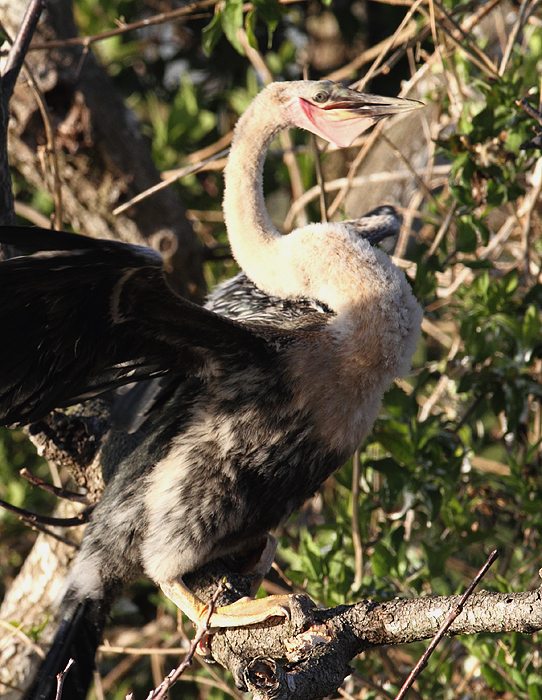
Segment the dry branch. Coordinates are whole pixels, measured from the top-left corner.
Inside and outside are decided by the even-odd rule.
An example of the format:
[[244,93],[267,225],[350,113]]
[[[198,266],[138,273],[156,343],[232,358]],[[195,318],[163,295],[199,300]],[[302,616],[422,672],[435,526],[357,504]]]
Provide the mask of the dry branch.
[[[396,599],[385,602],[361,601],[353,605],[318,610],[306,596],[296,596],[291,619],[274,625],[269,623],[248,628],[221,631],[212,638],[211,647],[213,658],[231,671],[239,688],[252,691],[259,700],[283,698],[290,700],[313,700],[333,693],[351,671],[349,663],[359,653],[387,645],[403,644],[429,639],[435,635],[442,624],[464,598],[460,596]],[[463,611],[450,625],[446,636],[484,632],[500,633],[513,631],[531,634],[542,628],[542,588],[532,591],[510,594],[483,592],[473,595],[464,605]],[[238,577],[227,576],[227,584],[230,588],[237,587],[237,593],[226,598],[227,602],[244,593]],[[199,578],[197,585],[192,583],[201,595],[211,590],[212,579]]]

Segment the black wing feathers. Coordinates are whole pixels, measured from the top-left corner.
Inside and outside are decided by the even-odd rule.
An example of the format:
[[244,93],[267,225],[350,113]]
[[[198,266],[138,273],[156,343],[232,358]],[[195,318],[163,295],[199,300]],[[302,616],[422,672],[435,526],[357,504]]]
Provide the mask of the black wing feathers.
[[40,250],[55,251],[14,258],[0,263],[0,319],[3,340],[0,344],[0,424],[28,423],[37,420],[54,408],[71,404],[120,385],[165,374],[172,371],[183,375],[206,371],[210,360],[246,364],[249,358],[273,351],[267,339],[242,324],[230,321],[180,298],[165,283],[159,254],[147,248],[111,241],[91,239],[73,234],[22,227],[0,227],[0,241],[31,252]]

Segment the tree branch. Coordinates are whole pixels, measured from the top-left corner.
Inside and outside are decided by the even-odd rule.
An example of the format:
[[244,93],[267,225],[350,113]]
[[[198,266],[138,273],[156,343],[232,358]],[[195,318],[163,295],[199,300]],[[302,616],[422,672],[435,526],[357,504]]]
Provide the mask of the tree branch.
[[[355,604],[320,610],[304,595],[292,596],[291,619],[270,620],[260,625],[219,631],[212,638],[209,646],[213,658],[232,673],[237,687],[252,692],[257,700],[315,700],[335,692],[352,670],[348,662],[359,654],[386,645],[396,645],[417,642],[434,637],[446,619],[465,598],[465,594],[446,597],[440,596],[379,602],[364,600]],[[542,629],[542,587],[537,589],[513,594],[484,592],[472,595],[464,604],[463,610],[449,626],[446,636],[484,632],[501,633],[514,631],[529,634]],[[226,592],[218,601],[219,606],[231,603],[250,591],[250,579],[233,573],[222,563],[215,563],[184,579],[202,600],[209,600],[219,577],[226,580]]]
[[[11,173],[8,159],[7,134],[9,119],[9,104],[15,84],[24,60],[29,44],[34,33],[40,16],[44,6],[44,0],[31,0],[27,8],[13,44],[10,49],[0,80],[0,224],[10,225],[15,223],[14,199],[11,184]],[[10,254],[6,250],[6,255]]]
[[45,0],[30,0],[29,4],[16,37],[10,49],[2,74],[2,78],[3,98],[7,104],[11,97],[26,54],[31,40],[36,29],[38,21],[45,6]]
[[[283,698],[290,700],[311,700],[334,693],[350,672],[349,661],[360,653],[383,645],[411,643],[430,638],[437,632],[442,622],[460,601],[461,596],[392,600],[382,603],[362,601],[354,605],[324,610],[312,609],[309,629],[292,634],[291,622],[263,630],[252,630],[249,646],[245,642],[246,631],[229,630],[216,635],[212,644],[213,657],[232,671],[237,683],[254,693],[258,700]],[[482,632],[520,632],[530,634],[542,628],[542,592],[540,588],[534,591],[513,594],[491,593],[483,592],[472,596],[447,632],[449,636]],[[242,652],[236,660],[232,660],[232,647]],[[268,653],[270,648],[277,650],[282,647],[282,656]],[[284,667],[278,664],[283,659]]]

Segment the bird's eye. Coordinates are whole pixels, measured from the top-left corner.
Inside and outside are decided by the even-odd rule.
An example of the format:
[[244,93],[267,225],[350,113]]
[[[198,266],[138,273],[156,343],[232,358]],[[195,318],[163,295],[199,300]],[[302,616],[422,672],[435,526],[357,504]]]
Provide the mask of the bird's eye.
[[313,101],[317,103],[322,103],[326,102],[329,98],[329,94],[324,91],[318,91],[313,97]]

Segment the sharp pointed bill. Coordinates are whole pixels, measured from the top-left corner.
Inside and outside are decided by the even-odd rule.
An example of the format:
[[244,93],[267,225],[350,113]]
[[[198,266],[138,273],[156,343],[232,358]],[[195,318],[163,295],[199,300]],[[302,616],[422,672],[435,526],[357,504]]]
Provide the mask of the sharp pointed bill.
[[362,93],[340,87],[326,81],[317,83],[312,96],[295,98],[290,105],[290,117],[296,126],[306,129],[339,147],[348,147],[363,132],[385,117],[414,110],[423,107],[423,103],[414,100],[399,98],[391,98]]

